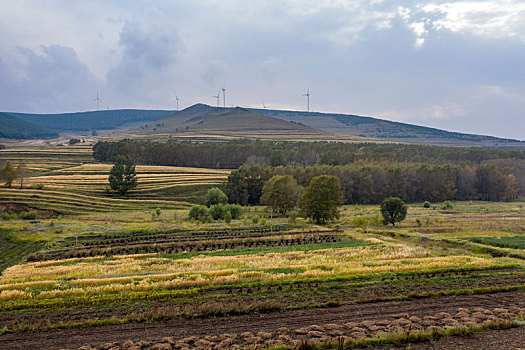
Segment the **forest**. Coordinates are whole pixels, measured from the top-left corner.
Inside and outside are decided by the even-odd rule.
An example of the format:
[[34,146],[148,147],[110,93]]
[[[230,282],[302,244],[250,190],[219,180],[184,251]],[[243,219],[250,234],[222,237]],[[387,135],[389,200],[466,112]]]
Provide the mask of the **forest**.
[[94,145],[94,156],[98,161],[105,162],[114,161],[117,155],[130,155],[138,164],[192,166],[210,168],[234,169],[246,163],[254,163],[273,166],[286,165],[307,167],[318,164],[341,165],[361,163],[366,164],[371,162],[402,163],[451,164],[472,165],[490,162],[502,165],[525,161],[525,151],[416,145],[389,143],[354,143],[332,142],[279,142],[243,140],[223,142],[213,142],[171,141],[165,142],[123,140],[119,141],[101,141]]

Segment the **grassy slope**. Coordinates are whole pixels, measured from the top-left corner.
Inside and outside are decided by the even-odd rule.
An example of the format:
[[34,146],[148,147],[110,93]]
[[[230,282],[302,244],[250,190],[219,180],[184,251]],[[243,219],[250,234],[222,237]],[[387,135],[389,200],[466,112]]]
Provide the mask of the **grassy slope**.
[[45,139],[58,137],[58,134],[56,132],[35,124],[15,117],[5,113],[0,112],[0,138],[29,139],[36,138],[40,138]]
[[285,120],[298,122],[319,129],[362,137],[366,137],[399,142],[422,144],[457,146],[484,147],[518,149],[525,149],[525,141],[505,139],[488,136],[460,133],[447,131],[438,129],[362,116],[352,115],[323,113],[274,110],[260,109],[250,109],[253,111]]
[[113,129],[118,127],[127,123],[145,121],[152,121],[174,113],[173,111],[159,110],[139,110],[125,109],[121,110],[95,111],[74,113],[52,114],[36,114],[14,113],[8,113],[11,115],[26,121],[34,123],[51,129],[58,130],[83,131],[94,129],[102,130],[103,129]]

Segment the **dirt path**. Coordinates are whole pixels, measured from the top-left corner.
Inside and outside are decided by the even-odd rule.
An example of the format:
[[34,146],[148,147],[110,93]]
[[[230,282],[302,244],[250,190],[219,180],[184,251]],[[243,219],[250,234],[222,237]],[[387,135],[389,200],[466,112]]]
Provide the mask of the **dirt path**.
[[258,331],[273,332],[282,327],[295,329],[315,324],[342,323],[352,321],[375,320],[386,320],[393,319],[393,315],[404,313],[421,317],[442,312],[454,312],[460,307],[472,308],[477,307],[488,308],[509,307],[514,306],[525,307],[525,291],[479,295],[433,298],[410,301],[373,303],[345,306],[327,309],[299,310],[290,312],[208,319],[178,320],[148,324],[133,324],[40,332],[7,334],[0,337],[0,349],[52,349],[67,348],[74,349],[87,344],[94,346],[110,342],[117,342],[121,343],[129,339],[133,341],[144,340],[159,340],[164,337],[172,337],[178,339],[190,336],[218,335],[225,333],[239,333]]

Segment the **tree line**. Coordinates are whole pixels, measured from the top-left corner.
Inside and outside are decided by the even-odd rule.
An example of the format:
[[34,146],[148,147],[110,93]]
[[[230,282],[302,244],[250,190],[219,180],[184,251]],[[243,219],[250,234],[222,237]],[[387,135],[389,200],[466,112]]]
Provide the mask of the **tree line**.
[[230,174],[223,188],[231,202],[243,205],[259,205],[263,187],[268,180],[277,174],[283,176],[290,175],[301,186],[305,188],[309,186],[313,178],[323,175],[335,176],[340,180],[344,204],[378,204],[388,197],[398,197],[408,202],[428,201],[439,202],[446,200],[489,200],[494,201],[509,200],[525,195],[524,187],[519,185],[513,173],[506,173],[500,168],[492,164],[484,164],[475,166],[398,164],[386,167],[378,165],[355,166],[351,165],[341,166],[319,165],[304,168],[300,167],[265,167],[258,165],[244,165]]
[[232,172],[223,188],[230,202],[245,205],[259,205],[263,185],[274,175],[290,175],[305,189],[314,177],[322,175],[336,176],[340,179],[344,204],[378,204],[386,197],[398,197],[408,202],[425,201],[439,202],[445,200],[511,200],[525,195],[525,151],[518,151],[395,144],[315,142],[273,142],[244,140],[225,142],[160,142],[124,140],[115,142],[98,142],[94,147],[94,157],[100,161],[113,161],[119,155],[130,155],[138,164],[187,166],[237,169]]
[[223,142],[213,142],[171,141],[165,142],[122,140],[120,141],[103,141],[95,143],[93,157],[102,162],[113,162],[118,155],[129,155],[139,164],[189,166],[213,168],[235,169],[246,163],[267,166],[297,166],[362,164],[375,163],[411,163],[472,165],[491,162],[496,164],[517,163],[525,170],[525,151],[473,148],[445,147],[387,143],[298,142],[281,142],[242,140]]

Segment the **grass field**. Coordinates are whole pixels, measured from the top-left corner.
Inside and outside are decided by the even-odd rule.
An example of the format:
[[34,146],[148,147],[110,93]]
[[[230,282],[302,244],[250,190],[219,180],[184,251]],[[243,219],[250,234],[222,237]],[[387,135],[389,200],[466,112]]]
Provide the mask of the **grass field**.
[[[39,219],[34,221],[10,220],[4,222],[4,234],[17,250],[27,249],[27,262],[4,269],[0,281],[0,312],[5,333],[58,328],[70,328],[168,320],[256,314],[399,300],[435,299],[448,295],[469,295],[525,290],[525,270],[520,256],[490,254],[475,247],[472,237],[483,237],[482,244],[487,245],[503,241],[515,250],[521,250],[519,214],[512,203],[483,203],[483,212],[478,216],[480,203],[454,203],[454,211],[427,210],[418,204],[410,206],[408,219],[395,227],[387,227],[374,221],[378,209],[373,206],[349,206],[342,208],[343,218],[331,227],[317,227],[301,219],[291,225],[286,218],[275,219],[272,226],[247,224],[251,216],[266,216],[265,208],[254,208],[230,224],[220,223],[202,224],[186,220],[187,208],[163,209],[159,216],[151,215],[156,211],[99,212],[71,217]],[[99,166],[83,166],[73,170],[84,173],[100,171]],[[462,228],[457,234],[444,232],[451,224]],[[46,314],[45,322],[34,316]],[[478,227],[489,227],[490,231],[479,231]],[[506,231],[496,230],[496,223]]]
[[[111,164],[95,164],[87,146],[39,149],[27,147],[0,151],[3,160],[26,164],[31,173],[24,181],[24,189],[0,187],[0,206],[6,210],[35,211],[32,217],[4,213],[0,222],[0,348],[7,337],[33,338],[40,331],[61,329],[65,332],[113,327],[145,324],[154,335],[156,327],[182,328],[189,334],[202,328],[186,326],[192,322],[216,322],[228,328],[241,329],[247,319],[301,314],[328,320],[351,309],[373,307],[359,325],[342,326],[354,319],[323,324],[297,324],[294,332],[278,331],[277,322],[269,322],[250,338],[244,333],[199,338],[189,342],[188,348],[220,348],[220,337],[232,340],[221,348],[250,347],[256,343],[270,347],[278,344],[292,348],[300,341],[346,343],[380,338],[383,332],[414,331],[443,332],[453,326],[478,327],[499,327],[499,323],[523,318],[521,297],[525,294],[525,226],[517,203],[455,202],[445,211],[438,202],[426,210],[420,202],[409,205],[407,219],[394,227],[382,225],[378,206],[364,205],[343,206],[339,220],[326,226],[318,226],[304,219],[270,218],[268,210],[262,207],[245,208],[240,218],[229,222],[200,223],[188,219],[189,200],[201,202],[208,187],[217,185],[228,176],[229,171],[177,167],[137,166],[139,185],[127,198],[118,198],[104,193]],[[452,303],[465,310],[440,317],[423,314],[429,304],[440,310]],[[494,310],[476,311],[476,305],[486,302],[494,294]],[[389,320],[380,319],[377,310],[392,308]],[[404,308],[419,310],[418,318],[409,319]],[[500,299],[505,301],[505,308],[497,311]],[[126,347],[123,340],[117,346]]]
[[219,185],[229,174],[229,170],[223,170],[161,166],[136,166],[138,181],[138,187],[127,194],[131,200],[116,199],[107,193],[109,171],[113,165],[96,163],[92,157],[91,147],[87,145],[78,146],[32,147],[9,148],[0,151],[0,160],[9,161],[16,165],[25,164],[29,174],[23,180],[23,189],[19,188],[21,180],[16,180],[11,188],[0,188],[0,203],[20,203],[29,205],[39,209],[48,209],[67,214],[81,213],[93,210],[141,209],[156,206],[175,206],[180,202],[201,202],[208,188]]

